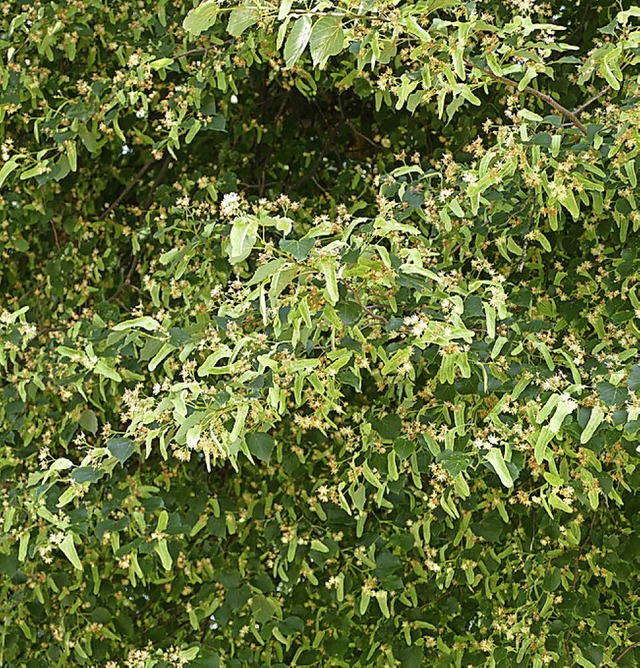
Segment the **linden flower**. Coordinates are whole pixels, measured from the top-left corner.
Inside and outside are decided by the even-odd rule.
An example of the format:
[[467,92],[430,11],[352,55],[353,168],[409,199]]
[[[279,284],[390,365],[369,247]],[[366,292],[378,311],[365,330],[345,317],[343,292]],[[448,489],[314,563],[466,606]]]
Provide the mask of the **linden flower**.
[[567,393],[562,393],[559,403],[566,407],[567,410],[574,411],[578,407],[578,403]]
[[494,642],[490,639],[481,640],[478,644],[478,649],[484,652],[491,653],[495,647]]
[[485,440],[481,438],[476,438],[473,442],[474,447],[475,447],[480,450],[487,450],[491,448],[491,445]]
[[220,210],[223,216],[230,216],[234,214],[240,207],[240,195],[236,192],[232,192],[224,195],[224,196],[220,205]]
[[66,535],[62,532],[57,532],[49,535],[49,542],[54,545],[60,545],[63,541]]

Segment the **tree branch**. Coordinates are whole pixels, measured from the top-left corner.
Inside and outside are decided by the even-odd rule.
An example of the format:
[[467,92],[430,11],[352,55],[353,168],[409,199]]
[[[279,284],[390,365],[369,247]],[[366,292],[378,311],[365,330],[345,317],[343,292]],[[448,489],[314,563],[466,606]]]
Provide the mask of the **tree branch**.
[[210,47],[198,47],[200,48],[195,48],[184,51],[177,54],[172,58],[179,58],[197,54],[204,53],[205,58]]
[[634,649],[640,646],[640,641],[637,641],[625,649],[615,660],[616,663],[619,663],[625,655]]
[[58,249],[60,248],[58,233],[54,222],[53,219],[50,219],[50,223],[54,236],[55,244]]
[[[530,94],[545,102],[552,107],[559,113],[566,118],[585,135],[587,134],[587,128],[578,118],[574,113],[557,102],[550,96],[527,85],[522,91]],[[474,63],[468,60],[464,60],[467,65],[480,71],[486,74],[495,80],[517,89],[519,83],[503,76],[496,74],[489,69]]]
[[608,85],[595,95],[593,96],[574,110],[574,115],[579,113],[589,106],[598,99],[606,94],[611,90],[611,86]]
[[122,201],[129,193],[140,179],[141,179],[151,166],[156,159],[152,156],[140,169],[135,175],[129,184],[117,198],[108,208],[104,214],[105,219],[113,210],[117,208]]
[[386,326],[389,322],[387,318],[372,311],[372,307],[365,305],[356,291],[343,281],[340,282],[344,283],[353,295],[355,300],[360,307],[369,315],[373,318],[378,320],[383,322]]

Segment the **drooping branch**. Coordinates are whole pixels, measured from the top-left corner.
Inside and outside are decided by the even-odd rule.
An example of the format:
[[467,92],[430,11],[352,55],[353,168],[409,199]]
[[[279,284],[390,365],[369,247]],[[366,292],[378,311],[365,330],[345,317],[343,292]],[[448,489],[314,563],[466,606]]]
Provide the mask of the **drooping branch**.
[[[532,95],[543,101],[552,107],[559,113],[566,118],[585,135],[587,134],[587,128],[578,118],[576,114],[560,104],[550,96],[527,85],[521,90]],[[519,84],[515,81],[501,75],[498,75],[489,69],[474,63],[468,60],[464,60],[467,65],[480,71],[486,74],[495,80],[517,89]]]

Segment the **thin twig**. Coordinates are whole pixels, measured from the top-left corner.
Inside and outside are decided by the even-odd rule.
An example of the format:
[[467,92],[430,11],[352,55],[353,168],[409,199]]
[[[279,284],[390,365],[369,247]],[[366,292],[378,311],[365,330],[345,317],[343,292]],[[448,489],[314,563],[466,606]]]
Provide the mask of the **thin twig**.
[[386,325],[389,323],[388,319],[381,315],[377,314],[372,311],[372,307],[366,306],[363,303],[359,295],[354,289],[350,288],[355,300],[361,308],[373,318],[381,321]]
[[586,534],[580,545],[578,547],[578,551],[575,557],[574,564],[574,572],[573,570],[574,580],[572,586],[572,591],[576,591],[578,583],[579,560],[582,552],[588,542],[596,520],[597,514],[594,512]]
[[42,282],[36,285],[30,289],[25,293],[18,298],[19,302],[25,299],[38,290],[43,287],[46,286],[47,282],[46,281],[42,281]]
[[57,326],[55,327],[50,327],[44,328],[36,332],[33,336],[30,343],[43,336],[50,333],[64,331],[68,330],[68,326]]
[[[204,52],[205,58],[209,50],[215,47],[209,46],[205,47],[198,47],[187,50],[170,57],[176,58],[175,59],[188,56],[193,55]],[[234,43],[235,39],[228,39],[218,46],[228,46]]]
[[59,250],[60,246],[59,239],[57,229],[56,229],[54,221],[51,219],[50,221],[51,227],[53,231],[55,243],[56,246]]
[[118,207],[122,200],[126,197],[136,184],[149,169],[155,160],[152,156],[140,169],[133,178],[129,184],[117,198],[108,208],[104,214],[105,218],[114,210]]
[[624,656],[635,648],[640,646],[640,641],[637,641],[624,650],[614,661],[618,664]]
[[131,263],[128,271],[122,283],[116,290],[112,296],[108,300],[109,302],[114,301],[122,292],[129,283],[137,265],[138,259],[138,253],[133,254]]
[[347,120],[347,125],[351,128],[354,133],[376,148],[376,149],[385,148],[380,145],[358,130],[350,120]]
[[579,113],[589,106],[598,99],[606,94],[611,90],[611,86],[608,85],[598,93],[589,99],[574,110],[574,115]]
[[[542,100],[552,107],[579,129],[583,134],[587,135],[587,127],[577,118],[576,114],[572,112],[557,102],[550,96],[527,85],[523,88],[522,92],[526,92]],[[466,65],[479,70],[496,80],[517,89],[519,84],[515,81],[503,76],[496,74],[489,69],[471,62],[472,61],[465,60]]]
[[199,48],[194,48],[177,54],[172,58],[179,58],[188,56],[193,55],[204,52],[204,56],[205,58],[210,47],[201,47]]
[[252,190],[259,189],[263,187],[268,187],[273,186],[280,183],[280,181],[272,181],[266,182],[263,184],[251,184],[243,182],[239,182],[240,187],[245,190]]
[[532,534],[530,543],[529,547],[529,551],[532,552],[534,547],[535,539],[537,533],[536,518],[536,514],[534,510],[532,513]]
[[324,186],[322,186],[318,180],[315,175],[311,177],[311,180],[324,196],[329,194]]

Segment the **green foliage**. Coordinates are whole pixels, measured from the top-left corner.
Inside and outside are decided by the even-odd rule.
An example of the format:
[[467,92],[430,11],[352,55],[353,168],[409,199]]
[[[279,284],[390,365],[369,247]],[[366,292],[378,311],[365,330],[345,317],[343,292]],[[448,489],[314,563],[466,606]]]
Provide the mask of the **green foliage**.
[[639,289],[640,11],[632,3],[427,0],[416,2],[223,2],[81,0],[6,4],[0,20],[0,253],[0,413],[2,666],[406,666],[636,666],[640,655],[639,581],[640,299]]

